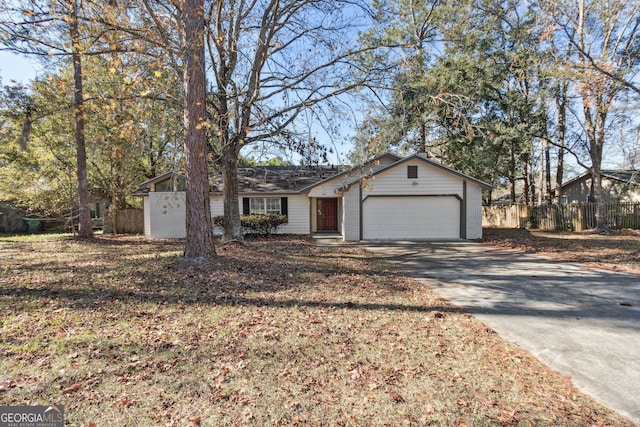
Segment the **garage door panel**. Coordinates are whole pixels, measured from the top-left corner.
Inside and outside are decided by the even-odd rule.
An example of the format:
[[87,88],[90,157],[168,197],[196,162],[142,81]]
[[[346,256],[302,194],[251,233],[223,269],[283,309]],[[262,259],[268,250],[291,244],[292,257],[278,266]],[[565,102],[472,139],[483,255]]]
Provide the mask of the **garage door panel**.
[[424,197],[369,197],[363,203],[363,239],[368,240],[415,240],[460,238],[460,201],[454,196],[426,196]]

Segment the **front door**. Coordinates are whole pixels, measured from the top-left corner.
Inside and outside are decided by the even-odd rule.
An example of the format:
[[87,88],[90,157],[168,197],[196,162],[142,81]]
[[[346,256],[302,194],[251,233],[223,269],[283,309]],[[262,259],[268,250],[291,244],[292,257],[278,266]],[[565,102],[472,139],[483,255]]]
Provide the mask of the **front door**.
[[319,231],[338,231],[338,202],[337,198],[328,198],[326,199],[319,199],[318,201],[320,217],[319,226]]

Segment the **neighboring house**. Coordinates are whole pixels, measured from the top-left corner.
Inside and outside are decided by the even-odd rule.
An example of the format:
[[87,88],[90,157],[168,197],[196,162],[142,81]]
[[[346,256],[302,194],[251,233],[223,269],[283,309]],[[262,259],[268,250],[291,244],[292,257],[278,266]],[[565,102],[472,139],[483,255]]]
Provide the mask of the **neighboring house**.
[[[359,168],[258,166],[238,168],[239,194],[238,206],[242,214],[263,213],[281,213],[288,216],[288,223],[277,228],[279,233],[312,235],[322,233],[340,235],[345,241],[376,240],[476,239],[482,238],[482,190],[489,190],[492,186],[418,155],[402,158],[386,153]],[[142,183],[134,195],[143,197],[145,236],[161,238],[184,238],[186,234],[184,179],[171,172]],[[211,178],[211,216],[223,215],[222,196],[223,183],[219,173]]]
[[25,228],[25,224],[24,219],[28,214],[25,210],[14,207],[12,203],[8,201],[0,201],[0,233],[13,233],[24,232]]
[[[640,202],[640,171],[634,170],[602,170],[602,179],[603,195],[605,203],[618,202]],[[591,172],[589,171],[563,184],[561,190],[561,204],[574,203],[586,203],[595,201],[593,196],[592,179]]]

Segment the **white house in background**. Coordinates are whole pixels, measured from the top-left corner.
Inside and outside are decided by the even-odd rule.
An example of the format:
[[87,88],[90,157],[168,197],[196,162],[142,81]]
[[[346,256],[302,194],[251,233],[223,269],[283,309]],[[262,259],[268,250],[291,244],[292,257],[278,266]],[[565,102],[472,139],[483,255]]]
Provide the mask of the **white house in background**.
[[[428,159],[422,154],[401,158],[391,154],[384,154],[357,168],[286,166],[239,167],[239,194],[238,207],[241,214],[266,213],[281,213],[288,216],[288,223],[279,227],[277,233],[312,235],[323,233],[342,236],[345,241],[381,240],[477,239],[482,237],[482,191],[491,189],[490,185]],[[184,238],[186,234],[184,178],[171,172],[142,183],[134,195],[143,197],[145,236],[159,238]],[[219,173],[211,177],[211,216],[223,215],[222,179]]]

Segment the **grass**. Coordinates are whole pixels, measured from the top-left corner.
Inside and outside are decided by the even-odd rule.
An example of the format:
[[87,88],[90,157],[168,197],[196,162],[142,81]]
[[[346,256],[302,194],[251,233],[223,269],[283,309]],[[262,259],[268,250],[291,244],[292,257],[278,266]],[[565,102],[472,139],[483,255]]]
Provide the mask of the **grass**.
[[33,234],[0,233],[0,243],[7,242],[41,242],[48,241],[65,240],[72,239],[73,235],[70,233],[55,233]]
[[215,426],[274,425],[355,426],[444,425],[467,426],[542,425],[576,426],[591,425],[628,426],[632,424],[575,389],[569,381],[517,347],[502,340],[495,332],[415,281],[402,276],[361,248],[318,248],[307,238],[277,237],[218,248],[219,257],[207,263],[189,265],[181,261],[182,242],[102,236],[88,243],[67,238],[0,241],[0,405],[63,404],[68,426]]

